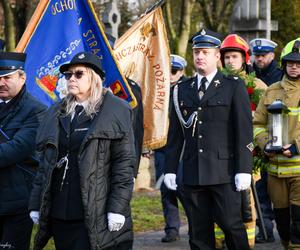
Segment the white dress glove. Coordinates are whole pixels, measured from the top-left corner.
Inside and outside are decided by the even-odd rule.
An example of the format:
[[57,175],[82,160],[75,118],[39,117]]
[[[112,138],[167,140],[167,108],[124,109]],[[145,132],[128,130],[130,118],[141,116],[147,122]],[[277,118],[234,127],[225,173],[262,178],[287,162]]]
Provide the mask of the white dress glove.
[[113,231],[119,231],[123,226],[125,222],[125,216],[124,216],[120,214],[108,212],[107,214],[108,224],[108,228],[110,232]]
[[175,190],[177,189],[176,178],[176,174],[171,173],[167,173],[166,175],[165,173],[164,182],[167,188],[171,190]]
[[235,181],[236,189],[237,191],[241,191],[245,190],[249,188],[251,184],[251,174],[245,173],[237,173],[235,176]]
[[39,211],[31,211],[29,215],[32,220],[34,224],[39,224],[39,219],[40,215],[39,217]]

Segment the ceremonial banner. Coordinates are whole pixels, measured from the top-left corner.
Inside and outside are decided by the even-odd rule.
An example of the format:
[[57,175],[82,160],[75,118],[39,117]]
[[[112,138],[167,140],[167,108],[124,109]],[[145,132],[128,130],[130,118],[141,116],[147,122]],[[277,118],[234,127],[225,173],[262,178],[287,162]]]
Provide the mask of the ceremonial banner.
[[167,139],[168,125],[168,112],[170,84],[170,54],[167,36],[163,19],[161,6],[143,17],[138,21],[116,42],[114,50],[116,58],[125,75],[139,84],[142,90],[144,113],[144,124],[145,128],[144,139],[144,146],[151,149],[159,148],[165,144]]
[[49,106],[66,95],[66,81],[63,76],[59,73],[59,66],[70,61],[74,55],[82,51],[88,51],[98,56],[106,75],[104,86],[112,89],[113,93],[129,102],[134,108],[136,101],[126,80],[118,67],[107,39],[99,21],[96,16],[90,0],[41,0],[17,47],[16,51],[23,51],[27,53],[25,68],[27,75],[27,80],[26,85],[30,93]]

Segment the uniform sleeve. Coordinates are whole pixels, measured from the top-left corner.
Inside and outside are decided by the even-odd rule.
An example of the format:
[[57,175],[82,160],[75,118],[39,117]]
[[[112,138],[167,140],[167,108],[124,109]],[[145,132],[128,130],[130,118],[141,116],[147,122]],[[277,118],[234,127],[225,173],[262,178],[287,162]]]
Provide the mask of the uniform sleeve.
[[165,173],[174,173],[176,174],[183,145],[184,137],[182,128],[179,120],[175,110],[174,102],[171,103],[170,119],[168,135],[166,149],[165,153],[166,151],[165,160],[166,158],[165,167]]
[[259,148],[263,150],[268,141],[268,132],[267,128],[268,118],[268,113],[265,105],[264,104],[266,95],[264,94],[262,98],[260,100],[257,108],[254,114],[253,122],[253,126],[254,140],[255,144],[259,146]]
[[142,95],[140,87],[139,88],[137,84],[136,85],[132,87],[132,92],[133,91],[137,101],[137,105],[133,110],[133,129],[135,140],[135,149],[137,157],[136,166],[135,164],[134,171],[134,176],[136,179],[138,172],[138,170],[140,162],[140,158],[142,153],[142,149],[144,133],[144,115],[143,110]]
[[233,100],[234,121],[235,141],[235,155],[236,173],[251,173],[253,164],[252,152],[253,148],[253,139],[252,116],[250,106],[250,102],[244,83],[242,81],[238,82],[238,83],[234,93]]
[[45,186],[47,181],[48,182],[50,181],[46,179],[44,165],[43,167],[44,157],[44,152],[39,152],[39,166],[36,175],[32,184],[32,188],[31,193],[29,198],[28,209],[30,211],[38,211],[40,210],[40,206],[43,183]]
[[20,128],[8,142],[0,144],[0,167],[7,167],[15,164],[20,163],[26,159],[30,156],[34,154],[36,132],[43,117],[45,113],[45,106],[37,106],[29,112],[28,116],[23,122]]

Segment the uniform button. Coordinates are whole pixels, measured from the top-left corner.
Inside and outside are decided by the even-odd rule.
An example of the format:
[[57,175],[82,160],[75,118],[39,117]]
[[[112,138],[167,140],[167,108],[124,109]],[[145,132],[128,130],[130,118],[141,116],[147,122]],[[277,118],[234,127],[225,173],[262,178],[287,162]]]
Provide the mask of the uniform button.
[[200,135],[197,137],[201,139],[202,137],[202,135]]
[[200,124],[202,124],[202,121],[197,122]]
[[217,101],[217,104],[221,104],[221,101]]
[[202,107],[200,107],[197,109],[201,111],[202,109]]
[[203,149],[199,149],[199,152],[202,153],[203,151]]

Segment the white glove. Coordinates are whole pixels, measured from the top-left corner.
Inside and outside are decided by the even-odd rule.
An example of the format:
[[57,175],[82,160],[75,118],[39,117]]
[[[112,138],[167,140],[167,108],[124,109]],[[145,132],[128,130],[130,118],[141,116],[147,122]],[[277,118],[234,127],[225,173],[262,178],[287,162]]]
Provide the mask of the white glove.
[[171,190],[175,190],[177,189],[176,178],[176,174],[171,173],[167,173],[166,175],[165,173],[164,182],[167,188]]
[[39,224],[39,219],[40,215],[39,217],[39,211],[31,211],[29,215],[32,220],[34,224]]
[[245,190],[249,188],[251,184],[251,174],[245,173],[237,173],[235,176],[235,181],[236,189],[237,191],[241,191]]
[[124,216],[120,214],[108,212],[107,214],[108,224],[108,228],[110,232],[113,231],[119,231],[123,226],[125,222],[125,216]]

